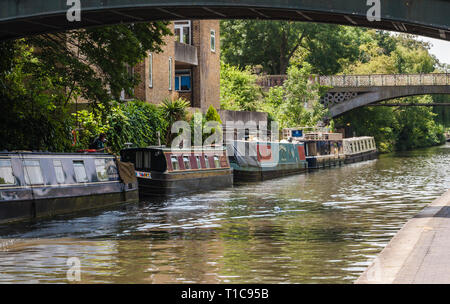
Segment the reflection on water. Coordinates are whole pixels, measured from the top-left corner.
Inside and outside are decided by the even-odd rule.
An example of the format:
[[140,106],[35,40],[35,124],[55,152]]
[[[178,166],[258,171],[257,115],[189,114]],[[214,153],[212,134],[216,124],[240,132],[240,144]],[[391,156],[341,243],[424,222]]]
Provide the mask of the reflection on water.
[[[381,156],[379,160],[360,163],[338,168],[184,197],[125,206],[119,209],[82,214],[75,218],[62,217],[32,224],[0,226],[0,282],[66,282],[67,260],[70,256],[81,259],[82,283],[331,283],[350,283],[358,277],[408,219],[415,215],[427,204],[450,188],[450,145],[427,149]],[[21,239],[14,243],[7,243],[11,239]]]

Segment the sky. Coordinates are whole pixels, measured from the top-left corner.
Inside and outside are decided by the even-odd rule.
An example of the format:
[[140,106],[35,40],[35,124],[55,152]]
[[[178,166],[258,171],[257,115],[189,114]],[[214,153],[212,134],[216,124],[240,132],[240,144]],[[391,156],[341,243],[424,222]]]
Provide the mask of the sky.
[[431,49],[430,48],[430,53],[434,55],[438,58],[441,63],[445,63],[450,64],[450,41],[447,41],[436,39],[420,36],[418,36],[417,40],[419,40],[429,42],[433,45]]

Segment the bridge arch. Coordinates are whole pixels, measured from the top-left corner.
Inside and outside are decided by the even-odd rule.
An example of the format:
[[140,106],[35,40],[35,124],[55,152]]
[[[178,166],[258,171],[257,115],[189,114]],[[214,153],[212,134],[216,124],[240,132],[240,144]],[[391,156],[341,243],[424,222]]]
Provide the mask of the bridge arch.
[[441,86],[437,85],[433,85],[429,86],[408,86],[386,87],[375,87],[370,89],[370,90],[357,95],[349,100],[341,103],[335,104],[329,107],[331,117],[337,117],[343,114],[357,108],[397,98],[412,96],[435,94],[450,94],[450,85]]
[[68,22],[67,13],[71,7],[63,0],[47,0],[43,1],[29,0],[0,0],[0,40],[13,39],[27,35],[38,34],[111,24],[139,22],[160,20],[199,19],[242,19],[247,18],[258,19],[291,20],[296,21],[329,23],[358,26],[422,35],[450,41],[450,20],[447,15],[450,10],[450,2],[446,0],[415,0],[393,1],[380,0],[380,21],[369,21],[367,17],[368,12],[373,6],[367,4],[366,0],[244,0],[237,1],[229,0],[203,0],[199,1],[189,0],[81,0],[81,16],[80,21]]

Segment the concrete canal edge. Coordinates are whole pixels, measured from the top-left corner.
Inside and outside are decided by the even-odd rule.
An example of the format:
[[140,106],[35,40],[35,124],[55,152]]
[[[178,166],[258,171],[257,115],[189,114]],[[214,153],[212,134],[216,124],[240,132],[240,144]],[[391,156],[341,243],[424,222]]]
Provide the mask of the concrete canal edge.
[[450,189],[442,196],[434,201],[413,218],[409,220],[375,259],[362,275],[355,282],[355,284],[369,284],[436,283],[450,283]]

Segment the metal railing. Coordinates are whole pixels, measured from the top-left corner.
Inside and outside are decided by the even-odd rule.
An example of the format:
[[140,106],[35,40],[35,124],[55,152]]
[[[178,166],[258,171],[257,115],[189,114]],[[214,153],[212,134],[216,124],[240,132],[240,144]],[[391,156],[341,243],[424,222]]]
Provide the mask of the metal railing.
[[323,76],[319,76],[319,83],[324,86],[339,87],[372,87],[395,86],[411,86],[434,85],[450,85],[450,74],[446,73],[435,73],[431,74],[384,74],[362,75],[345,75]]
[[[372,87],[395,86],[411,86],[434,85],[450,85],[450,73],[432,73],[430,74],[383,74],[361,75],[345,75],[323,76],[311,76],[311,81],[315,82],[319,81],[320,85],[340,88],[345,87]],[[287,78],[287,75],[267,75],[259,78],[257,82],[262,87],[268,87],[281,86]]]

